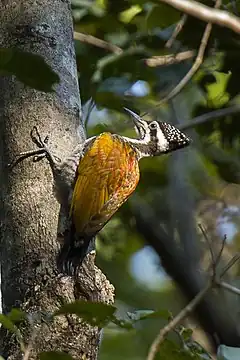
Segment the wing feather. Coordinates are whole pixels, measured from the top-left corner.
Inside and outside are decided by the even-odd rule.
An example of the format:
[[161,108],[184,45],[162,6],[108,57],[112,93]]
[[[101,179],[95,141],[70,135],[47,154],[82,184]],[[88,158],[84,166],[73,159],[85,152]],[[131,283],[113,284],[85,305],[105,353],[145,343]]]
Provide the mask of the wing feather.
[[138,162],[136,154],[129,144],[119,139],[116,135],[112,135],[108,133],[102,133],[96,140],[80,162],[78,169],[78,174],[72,198],[70,215],[71,215],[77,232],[89,235],[93,235],[99,231],[125,201],[135,189],[139,180],[139,173]]

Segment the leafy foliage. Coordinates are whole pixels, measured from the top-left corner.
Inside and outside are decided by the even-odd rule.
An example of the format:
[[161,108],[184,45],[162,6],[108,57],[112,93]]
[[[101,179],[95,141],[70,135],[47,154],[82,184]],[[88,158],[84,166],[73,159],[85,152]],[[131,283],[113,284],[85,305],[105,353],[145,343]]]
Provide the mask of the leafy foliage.
[[20,316],[21,318],[21,320],[26,317],[23,314],[23,312],[19,311],[16,309],[12,309],[9,315],[0,314],[0,322],[4,328],[15,334],[16,337],[23,352],[24,350],[24,344],[22,335],[20,331],[16,325],[15,324],[16,320],[17,322],[20,320]]
[[[81,74],[80,83],[82,98],[86,103],[91,97],[99,110],[104,109],[101,115],[94,111],[88,124],[88,134],[96,134],[107,129],[128,136],[132,136],[128,129],[133,125],[123,117],[121,108],[125,106],[144,112],[150,109],[150,117],[182,125],[189,119],[239,103],[239,42],[236,35],[224,28],[214,26],[203,65],[170,107],[166,104],[161,108],[154,110],[154,106],[177,85],[192,66],[194,59],[179,63],[152,68],[147,65],[146,59],[152,56],[164,56],[186,50],[198,51],[205,26],[204,22],[192,17],[188,18],[182,30],[170,48],[165,48],[166,41],[170,38],[181,15],[178,11],[158,1],[133,0],[129,1],[94,1],[94,12],[90,8],[90,2],[74,3],[75,30],[95,36],[121,48],[119,52],[114,52],[89,44],[76,42],[77,61]],[[222,202],[222,190],[225,185],[239,184],[239,117],[237,113],[223,117],[217,117],[199,125],[190,133],[194,140],[193,145],[187,154],[180,153],[164,158],[142,160],[141,165],[141,180],[136,193],[148,203],[159,222],[171,235],[176,233],[176,240],[173,244],[173,248],[185,248],[187,243],[186,234],[191,234],[189,243],[196,244],[189,251],[194,259],[191,266],[191,259],[184,257],[184,266],[193,272],[198,258],[196,249],[199,245],[200,237],[189,224],[203,220],[197,217],[192,220],[190,213],[195,216],[202,201]],[[129,201],[100,234],[98,245],[98,263],[116,288],[118,301],[132,313],[132,309],[154,309],[153,315],[165,309],[174,314],[181,308],[181,301],[174,288],[163,286],[170,281],[166,277],[164,284],[159,280],[159,287],[152,289],[148,283],[152,281],[151,276],[142,283],[146,269],[147,257],[139,259],[137,271],[133,265],[136,256],[145,250],[143,239],[136,226],[135,213]],[[134,324],[138,334],[112,333],[110,324],[105,331],[100,358],[105,360],[126,358],[137,359],[145,359],[150,345],[160,328],[166,324],[166,318],[149,318]],[[172,358],[189,357],[206,358],[207,354],[194,353],[193,347],[189,350],[182,353],[175,348],[174,353],[167,353],[172,348],[183,345],[171,338],[165,345],[165,350],[161,347],[160,358]],[[234,11],[232,2],[226,0],[224,4],[230,12]],[[155,274],[162,271],[161,264],[155,259]],[[171,247],[164,244],[167,252],[171,252]],[[207,6],[212,6],[212,2],[205,0]],[[214,215],[210,212],[208,219],[214,219]],[[162,259],[164,264],[164,253]]]
[[74,314],[80,317],[84,321],[94,326],[104,327],[111,322],[119,327],[124,329],[129,330],[133,329],[135,323],[143,320],[152,319],[163,318],[167,320],[170,316],[170,313],[167,311],[140,311],[132,313],[127,312],[128,321],[115,316],[114,313],[116,312],[117,308],[111,305],[101,303],[81,301],[74,301],[76,302],[66,304],[61,307],[53,316],[63,315],[70,314]]
[[[75,314],[88,323],[94,326],[104,327],[108,323],[111,321],[122,327],[127,327],[126,322],[120,321],[114,315],[115,310],[116,312],[116,307],[102,303],[98,303],[81,301],[74,301],[76,302],[63,305],[54,315],[69,314]],[[131,327],[129,323],[129,326]]]
[[[168,319],[170,315],[168,311],[139,311],[132,313],[128,313],[128,321],[117,318],[114,314],[116,307],[110,305],[99,303],[92,303],[80,301],[76,301],[76,302],[63,305],[60,309],[51,316],[47,317],[50,322],[55,316],[71,314],[75,314],[91,325],[101,327],[105,326],[110,322],[125,330],[130,330],[134,328],[139,330],[138,322],[155,319]],[[192,333],[191,329],[183,328],[181,331],[181,336],[184,346],[168,339],[165,340],[161,348],[161,351],[157,357],[157,359],[167,359],[170,355],[172,359],[181,360],[193,358],[194,359],[201,359],[201,355],[205,354],[205,360],[207,355],[206,351],[200,346],[192,341],[191,338]],[[7,315],[0,314],[0,321],[4,327],[16,335],[23,352],[25,348],[20,330],[16,326],[13,322],[18,322],[27,318],[27,314],[17,309],[13,308],[11,312]],[[64,352],[56,351],[47,351],[39,353],[39,358],[42,360],[71,360],[72,356]]]

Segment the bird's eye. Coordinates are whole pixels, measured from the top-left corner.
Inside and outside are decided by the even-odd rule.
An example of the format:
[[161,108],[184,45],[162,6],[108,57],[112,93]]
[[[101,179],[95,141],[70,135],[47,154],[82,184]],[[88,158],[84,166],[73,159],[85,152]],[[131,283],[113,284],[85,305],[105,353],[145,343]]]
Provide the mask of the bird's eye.
[[153,123],[152,121],[149,125],[149,128],[152,130],[156,130],[157,128],[157,123],[155,120]]

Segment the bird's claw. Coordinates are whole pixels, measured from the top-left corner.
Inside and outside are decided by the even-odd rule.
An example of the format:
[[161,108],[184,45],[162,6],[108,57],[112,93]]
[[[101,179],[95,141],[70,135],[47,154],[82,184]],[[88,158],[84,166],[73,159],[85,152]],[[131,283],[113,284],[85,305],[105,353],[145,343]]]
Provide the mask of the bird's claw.
[[34,126],[30,133],[31,138],[34,143],[39,147],[37,148],[42,148],[47,150],[46,148],[46,144],[47,146],[49,140],[49,136],[46,136],[44,140],[42,140],[41,136],[36,126]]
[[[48,135],[42,140],[41,136],[36,126],[34,126],[30,133],[32,141],[40,148],[38,149],[41,149],[45,152],[34,156],[33,158],[33,162],[37,162],[44,158],[44,157],[48,155],[51,157],[50,152],[48,148],[49,137]],[[61,159],[54,155],[54,160],[58,161],[56,162],[61,162]],[[35,135],[34,133],[35,131]]]
[[9,164],[8,163],[8,167],[12,169],[13,168],[19,163],[25,159],[30,157],[33,156],[33,162],[37,162],[41,160],[45,157],[50,154],[49,150],[47,146],[49,139],[47,135],[43,141],[38,130],[36,126],[34,126],[30,133],[31,138],[33,142],[37,145],[38,149],[36,150],[29,151],[20,153],[14,161]]
[[37,162],[41,160],[45,157],[46,157],[46,153],[44,152],[45,153],[40,153],[36,155],[33,156],[33,162]]

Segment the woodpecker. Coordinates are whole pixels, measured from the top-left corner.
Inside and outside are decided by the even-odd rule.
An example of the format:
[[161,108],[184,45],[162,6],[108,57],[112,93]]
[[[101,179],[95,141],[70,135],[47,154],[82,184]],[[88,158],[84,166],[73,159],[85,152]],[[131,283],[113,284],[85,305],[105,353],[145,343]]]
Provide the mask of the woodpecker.
[[69,275],[76,274],[84,258],[94,245],[95,236],[106,224],[121,206],[135,190],[139,181],[140,174],[139,169],[139,160],[144,157],[159,156],[190,145],[190,139],[178,129],[168,123],[157,121],[147,122],[131,110],[125,108],[132,118],[137,135],[136,139],[106,132],[88,139],[74,150],[70,157],[62,161],[49,150],[47,137],[43,142],[36,127],[31,132],[32,139],[39,149],[21,154],[15,164],[30,156],[34,156],[34,162],[46,156],[51,166],[60,203],[68,213],[67,224],[63,232],[63,245],[58,258],[58,267],[60,271]]

